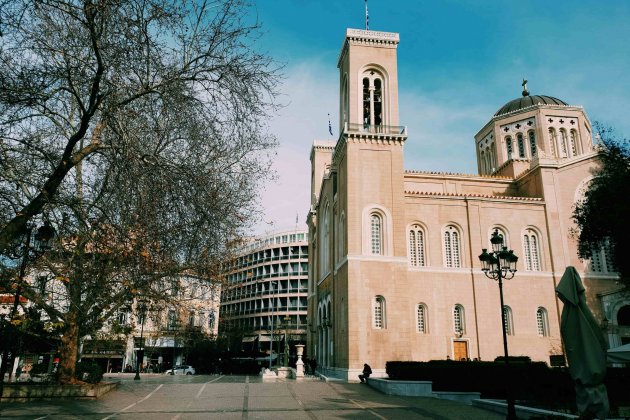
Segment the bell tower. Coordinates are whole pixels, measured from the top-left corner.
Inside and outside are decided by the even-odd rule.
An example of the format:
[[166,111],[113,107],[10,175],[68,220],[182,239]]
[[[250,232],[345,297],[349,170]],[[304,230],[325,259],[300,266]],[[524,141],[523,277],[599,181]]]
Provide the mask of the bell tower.
[[346,34],[338,62],[340,73],[340,132],[357,130],[375,133],[392,131],[388,127],[395,127],[399,125],[398,102],[397,57],[397,48],[399,41],[399,34],[395,33],[353,29],[347,29]]

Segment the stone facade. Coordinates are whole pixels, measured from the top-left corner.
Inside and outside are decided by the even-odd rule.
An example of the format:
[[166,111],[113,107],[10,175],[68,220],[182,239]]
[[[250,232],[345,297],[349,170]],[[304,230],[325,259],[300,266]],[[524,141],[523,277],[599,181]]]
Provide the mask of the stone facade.
[[[507,103],[475,136],[479,175],[408,171],[403,166],[407,129],[399,125],[398,106],[397,58],[398,34],[348,29],[338,62],[340,73],[340,136],[336,142],[315,140],[312,150],[312,201],[309,216],[309,314],[308,357],[316,357],[320,371],[339,378],[355,380],[365,362],[371,365],[375,376],[382,376],[388,360],[476,359],[491,360],[503,354],[500,298],[497,283],[483,275],[478,257],[483,248],[490,248],[489,236],[497,228],[519,258],[516,277],[504,283],[505,314],[509,328],[508,344],[511,355],[528,355],[534,360],[548,361],[551,355],[563,354],[559,326],[561,303],[555,296],[555,288],[567,266],[574,265],[582,275],[593,312],[598,319],[615,319],[610,309],[630,304],[618,295],[614,267],[580,261],[572,231],[571,213],[598,163],[590,123],[583,109],[546,96],[530,96],[524,83],[523,99]],[[612,293],[612,303],[603,307],[601,298]]]

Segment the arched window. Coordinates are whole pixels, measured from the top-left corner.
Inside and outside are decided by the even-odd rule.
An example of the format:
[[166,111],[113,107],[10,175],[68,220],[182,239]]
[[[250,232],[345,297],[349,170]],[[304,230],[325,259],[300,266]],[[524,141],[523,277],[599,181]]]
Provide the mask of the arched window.
[[617,313],[617,325],[619,326],[626,327],[630,327],[630,305],[625,305],[620,308]]
[[506,305],[506,306],[503,307],[503,316],[507,335],[514,335],[514,331],[513,318],[512,311],[510,307]]
[[486,174],[487,172],[486,161],[485,156],[485,152],[482,150],[480,153],[481,172],[482,174]]
[[345,254],[345,215],[343,212],[340,217],[338,237],[337,236],[338,242],[337,248],[338,254],[338,260],[341,260]]
[[567,134],[567,133],[565,129],[560,129],[560,148],[561,156],[564,157],[569,157],[568,148],[567,141],[568,143]]
[[490,146],[486,147],[486,172],[488,175],[492,173],[492,151],[490,150]]
[[537,150],[535,134],[533,130],[532,130],[528,132],[530,147],[531,156],[533,157],[537,156]]
[[492,244],[490,240],[494,232],[497,231],[499,235],[503,238],[503,246],[510,248],[509,243],[508,236],[502,227],[495,226],[490,229],[488,237],[488,249],[492,250]]
[[370,125],[371,115],[371,102],[370,85],[370,81],[367,77],[362,80],[363,86],[363,120],[364,128],[368,129]]
[[453,307],[453,322],[454,330],[455,334],[462,335],[465,333],[465,323],[464,310],[463,306],[458,304]]
[[341,126],[344,127],[346,122],[348,122],[349,112],[349,98],[348,83],[347,74],[344,74],[343,79],[341,97],[342,102],[341,103],[342,110],[341,119]]
[[513,146],[511,137],[507,136],[505,139],[506,148],[507,158],[509,160],[513,158]]
[[384,329],[386,324],[385,300],[383,296],[375,296],[373,303],[373,327],[376,329]]
[[614,273],[618,271],[614,262],[612,245],[609,239],[607,238],[601,242],[599,246],[593,248],[592,251],[590,267],[592,272],[601,272]]
[[526,153],[524,141],[523,136],[520,132],[518,135],[517,133],[517,144],[518,148],[519,158],[526,158]]
[[425,237],[423,229],[418,225],[413,225],[409,231],[409,262],[411,266],[416,267],[421,266],[425,266]]
[[536,314],[537,320],[537,331],[539,336],[544,337],[549,336],[549,326],[547,310],[543,307],[539,307]]
[[557,144],[557,134],[555,129],[553,128],[549,128],[549,151],[550,153],[554,158],[558,158],[559,156]]
[[379,126],[382,124],[382,83],[381,79],[374,79],[374,94],[373,98],[374,110],[374,125]]
[[367,70],[363,75],[362,86],[363,120],[364,129],[372,131],[372,128],[379,129],[384,122],[383,111],[384,113],[383,104],[385,95],[383,77],[374,70]]
[[428,332],[427,323],[427,309],[425,304],[421,303],[416,306],[416,324],[417,332],[425,334]]
[[493,142],[491,146],[491,163],[493,171],[497,168],[497,149],[496,142]]
[[572,156],[577,156],[578,154],[578,150],[577,131],[573,128],[570,132],[569,138],[570,150]]
[[322,275],[329,271],[329,260],[330,232],[330,207],[327,203],[324,214],[324,227],[323,231],[324,235],[322,243],[320,244],[320,248],[322,251],[322,258],[323,266]]
[[445,228],[444,234],[444,244],[445,266],[451,268],[456,268],[461,267],[460,250],[460,236],[458,230],[454,226],[450,225]]
[[372,213],[370,216],[370,221],[371,253],[377,255],[383,255],[383,228],[382,219],[380,215],[376,213]]
[[525,265],[525,269],[528,271],[540,271],[541,269],[540,261],[539,242],[538,237],[535,231],[531,229],[527,229],[523,236],[523,246]]

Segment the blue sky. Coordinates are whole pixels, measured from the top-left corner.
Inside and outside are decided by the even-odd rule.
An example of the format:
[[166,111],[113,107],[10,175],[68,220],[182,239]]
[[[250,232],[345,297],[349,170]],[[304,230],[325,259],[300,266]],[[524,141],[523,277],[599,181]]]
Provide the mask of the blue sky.
[[[573,105],[582,105],[592,121],[599,121],[615,127],[620,135],[630,138],[630,76],[630,2],[623,0],[594,1],[448,0],[369,0],[370,30],[399,32],[398,63],[401,125],[408,125],[409,137],[405,146],[405,167],[409,169],[475,173],[474,135],[503,104],[521,95],[521,78],[527,78],[530,93],[555,96]],[[310,147],[314,139],[328,139],[328,112],[337,137],[338,87],[337,58],[347,28],[365,28],[364,0],[258,0],[255,10],[265,32],[257,46],[285,65],[281,101],[285,105],[270,122],[270,130],[277,135],[280,145],[275,167],[279,179],[261,192],[261,204],[265,210],[264,222],[257,226],[257,233],[285,228],[294,228],[297,214],[299,227],[303,227],[310,200]]]

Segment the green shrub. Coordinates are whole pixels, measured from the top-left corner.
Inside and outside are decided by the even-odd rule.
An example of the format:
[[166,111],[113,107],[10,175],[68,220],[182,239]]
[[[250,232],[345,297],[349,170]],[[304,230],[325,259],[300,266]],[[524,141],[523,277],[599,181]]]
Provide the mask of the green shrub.
[[[545,408],[554,409],[574,409],[575,403],[574,384],[566,368],[550,368],[543,362],[527,362],[525,358],[516,357],[521,361],[510,359],[509,373],[506,374],[505,365],[502,358],[497,362],[461,362],[451,361],[407,362],[391,361],[386,363],[386,370],[389,378],[397,380],[421,380],[433,382],[433,391],[473,391],[480,392],[482,398],[505,398],[505,391],[508,384],[515,399],[524,403],[534,402]],[[611,407],[626,406],[630,401],[630,394],[627,390],[630,379],[630,368],[608,368],[605,382]]]
[[39,363],[41,364],[34,364],[29,372],[31,375],[44,374],[48,373],[48,365],[43,363]]
[[91,361],[82,361],[77,363],[75,377],[80,380],[93,384],[100,382],[103,376],[103,372],[101,368],[98,364]]

